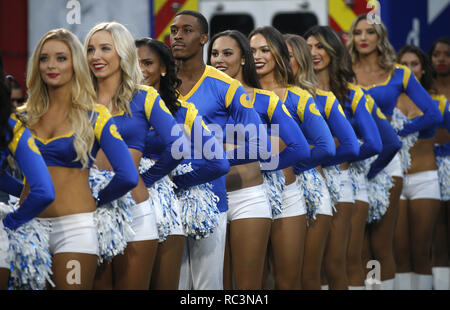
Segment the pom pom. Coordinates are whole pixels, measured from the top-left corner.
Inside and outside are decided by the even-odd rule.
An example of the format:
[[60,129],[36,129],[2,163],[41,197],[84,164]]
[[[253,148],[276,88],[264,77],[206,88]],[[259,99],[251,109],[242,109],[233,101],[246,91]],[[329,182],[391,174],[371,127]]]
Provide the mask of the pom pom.
[[303,172],[297,175],[297,181],[301,189],[303,189],[307,211],[307,220],[316,219],[317,206],[321,204],[322,199],[324,199],[323,195],[320,189],[325,186],[325,181],[320,173],[317,169],[314,168]]
[[[184,189],[182,189],[176,193],[179,202],[181,207],[181,220],[184,230],[187,235],[196,239],[200,239],[208,237],[212,233],[213,233],[218,224],[218,217],[220,213],[217,207],[220,198],[212,192],[213,185],[209,183],[205,183]],[[193,170],[190,163],[188,164],[182,164],[177,166],[172,173],[175,176],[182,175]]]
[[450,156],[437,156],[436,158],[436,162],[438,169],[438,175],[440,187],[441,195],[441,199],[442,201],[446,201],[450,200]]
[[369,212],[367,220],[368,224],[379,221],[383,217],[387,210],[389,206],[389,202],[390,190],[393,186],[393,180],[391,176],[382,169],[373,179],[368,180],[367,184],[369,203]]
[[[414,145],[418,138],[418,132],[405,136],[399,136],[400,141],[402,142],[402,146],[399,152],[401,159],[402,171],[406,174],[409,169],[411,165],[411,157],[409,152],[410,148]],[[398,108],[394,108],[393,115],[391,120],[391,124],[395,131],[399,131],[403,129],[406,124],[410,122],[410,121]]]
[[[10,263],[10,272],[9,289],[41,290],[46,289],[46,281],[54,287],[55,286],[51,279],[52,256],[49,250],[49,234],[50,228],[43,225],[39,220],[35,218],[17,228],[16,230],[11,230],[5,226],[4,229],[8,236],[9,249],[8,250],[8,256]],[[14,207],[0,203],[0,220],[9,213],[14,211]]]
[[[127,240],[130,240],[135,234],[131,226],[132,220],[130,209],[137,204],[132,197],[130,191],[127,194],[107,204],[98,207],[94,213],[94,217],[97,227],[97,234],[99,246],[99,255],[98,264],[111,261],[117,255],[123,253],[127,245]],[[94,167],[90,169],[89,182],[94,198],[97,198],[99,191],[108,185],[114,175],[114,171],[100,170]]]
[[282,201],[282,194],[284,190],[285,186],[285,176],[281,170],[275,170],[277,171],[264,172],[262,173],[263,177],[263,184],[266,195],[268,198],[271,207],[273,217],[274,216],[282,213],[283,208]]
[[[177,219],[178,215],[173,207],[179,203],[174,191],[175,185],[167,175],[161,179],[157,181],[149,188],[147,188],[150,196],[150,203],[155,211],[159,237],[159,242],[163,242],[174,228],[180,224]],[[156,161],[146,158],[142,158],[140,164],[139,170],[140,174],[144,173],[154,165]]]
[[336,211],[335,206],[335,205],[339,200],[341,196],[342,186],[341,181],[341,177],[340,177],[342,173],[338,166],[336,165],[334,166],[324,167],[322,168],[324,172],[326,184],[329,191],[332,205],[334,210]]

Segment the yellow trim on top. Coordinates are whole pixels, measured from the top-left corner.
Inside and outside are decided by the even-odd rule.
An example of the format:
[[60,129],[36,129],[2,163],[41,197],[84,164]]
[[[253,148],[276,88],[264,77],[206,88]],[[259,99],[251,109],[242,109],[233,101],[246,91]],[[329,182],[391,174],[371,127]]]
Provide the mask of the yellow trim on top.
[[275,94],[271,94],[270,97],[268,106],[267,111],[267,113],[269,117],[270,123],[272,120],[273,114],[277,106],[279,99]]
[[[231,104],[234,96],[237,90],[241,85],[238,80],[234,80],[229,87],[226,94],[225,99],[225,107],[228,108]],[[248,107],[246,105],[249,100],[248,96],[244,93],[243,95],[247,96],[246,97],[243,101],[241,96],[240,101],[240,102],[244,107]]]
[[387,119],[386,117],[379,107],[377,107],[376,113],[379,118],[382,119]]
[[432,94],[431,96],[432,98],[433,99],[438,101],[438,106],[441,113],[443,116],[445,113],[445,108],[447,101],[447,99],[445,95]]
[[179,92],[179,99],[184,101],[188,101],[188,100],[195,92],[199,88],[203,81],[207,76],[208,75],[210,70],[208,65],[206,65],[205,69],[201,77],[200,78],[190,91],[185,95],[184,95]]
[[27,144],[30,149],[34,152],[39,155],[41,155],[41,154],[38,147],[36,146],[34,138],[30,136],[27,141]]
[[53,141],[64,138],[68,138],[72,136],[74,134],[74,130],[69,131],[71,132],[61,135],[57,136],[47,139],[41,138],[37,136],[33,135],[34,138],[44,144],[47,144]]
[[193,125],[195,119],[198,114],[198,111],[194,105],[190,103],[186,103],[182,105],[187,109],[184,125],[185,130],[190,137]]
[[13,133],[13,137],[10,142],[8,146],[9,149],[13,156],[14,156],[18,146],[18,144],[26,128],[19,120],[17,120],[15,126],[14,124]]
[[366,95],[366,108],[371,115],[373,110],[374,104],[374,100],[370,95]]
[[[298,102],[297,109],[297,114],[301,121],[302,123],[304,119],[304,113],[306,106],[307,102],[309,98],[305,96],[300,96],[300,98]],[[313,104],[310,105],[314,105],[314,102]]]
[[141,89],[147,92],[145,99],[145,103],[144,105],[146,117],[149,122],[150,120],[151,114],[155,101],[159,94],[158,93],[153,87],[147,87]]
[[98,114],[94,126],[94,134],[98,142],[100,142],[101,136],[101,135],[106,124],[111,117],[112,117],[107,107],[103,105],[99,104],[96,104],[94,108],[95,112],[99,113]]
[[353,90],[355,93],[353,97],[352,104],[352,110],[353,114],[354,114],[361,99],[363,98],[364,94],[364,93],[361,88],[352,84],[349,84],[349,88]]
[[329,119],[333,105],[336,100],[336,99],[335,95],[331,92],[329,91],[325,91],[320,89],[316,89],[316,94],[317,94],[321,96],[326,96],[326,102],[324,110],[326,118]]

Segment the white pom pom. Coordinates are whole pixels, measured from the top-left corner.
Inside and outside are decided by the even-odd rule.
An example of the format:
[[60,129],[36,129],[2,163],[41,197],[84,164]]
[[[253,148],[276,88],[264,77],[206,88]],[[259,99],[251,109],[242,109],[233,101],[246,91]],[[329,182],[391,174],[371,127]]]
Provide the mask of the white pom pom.
[[438,175],[441,193],[441,200],[446,201],[450,200],[450,156],[437,156],[436,158],[436,162],[438,169]]
[[272,211],[273,216],[277,215],[281,213],[283,209],[282,200],[282,194],[284,190],[285,186],[285,176],[281,170],[275,170],[277,171],[263,172],[263,183],[264,189],[269,201]]
[[303,172],[297,175],[297,181],[301,189],[303,189],[307,211],[307,216],[308,220],[312,219],[316,219],[317,206],[321,204],[324,198],[323,194],[320,189],[324,186],[325,181],[318,170],[314,168]]

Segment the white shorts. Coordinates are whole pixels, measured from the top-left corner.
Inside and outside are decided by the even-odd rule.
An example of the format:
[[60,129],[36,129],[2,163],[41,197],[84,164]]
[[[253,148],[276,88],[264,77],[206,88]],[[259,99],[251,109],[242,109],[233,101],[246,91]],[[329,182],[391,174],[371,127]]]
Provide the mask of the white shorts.
[[225,248],[227,221],[227,212],[221,212],[218,217],[218,224],[215,229],[215,231],[206,238],[197,240],[191,237],[186,238],[183,259],[180,272],[179,289],[182,290],[223,290],[223,272]]
[[271,208],[267,199],[264,189],[263,185],[259,185],[241,189],[235,191],[227,192],[228,203],[227,220],[229,222],[240,219],[251,218],[272,218]]
[[287,185],[282,193],[282,203],[283,207],[281,213],[273,216],[273,220],[290,217],[298,216],[303,215],[307,213],[304,195],[302,190],[298,184],[297,180],[291,184]]
[[97,233],[97,226],[94,219],[94,212],[86,212],[57,217],[47,218],[37,218],[37,220],[49,229],[49,251],[54,255],[60,253],[82,253],[86,254],[99,255],[99,249]]
[[3,222],[0,218],[0,268],[10,269],[10,264],[8,256],[9,247],[9,243],[7,234],[5,230],[4,229]]
[[131,226],[135,234],[131,239],[127,240],[127,242],[131,242],[160,239],[159,238],[155,213],[150,204],[149,200],[146,200],[130,208],[130,210],[132,221]]
[[439,183],[438,174],[437,170],[428,170],[430,171],[425,171],[411,174],[407,174],[404,176],[402,193],[399,199],[405,200],[426,199],[430,199],[441,200],[440,189]]
[[391,161],[384,169],[387,174],[391,176],[399,177],[403,178],[404,176],[402,168],[401,159],[400,153],[398,151],[397,153]]
[[340,184],[341,192],[338,202],[347,203],[354,203],[354,196],[352,180],[348,169],[344,170],[341,170],[340,180]]
[[354,192],[354,200],[363,201],[361,202],[369,203],[369,201],[367,189],[367,180],[364,174],[362,173],[357,173],[355,176],[356,185],[357,187],[355,191]]

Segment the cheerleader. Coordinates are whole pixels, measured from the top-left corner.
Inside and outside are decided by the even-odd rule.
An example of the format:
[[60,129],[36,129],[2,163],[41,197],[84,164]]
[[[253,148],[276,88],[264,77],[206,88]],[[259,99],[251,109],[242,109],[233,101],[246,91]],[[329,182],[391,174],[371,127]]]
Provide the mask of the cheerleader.
[[[253,52],[256,69],[262,89],[273,91],[282,101],[308,140],[309,144],[314,145],[309,159],[301,161],[301,165],[310,165],[309,169],[313,168],[325,158],[334,154],[335,150],[329,130],[320,114],[315,107],[313,98],[307,91],[295,86],[292,72],[289,63],[289,53],[281,33],[273,27],[261,27],[252,31],[249,36],[250,45]],[[306,215],[307,211],[302,189],[297,182],[297,178],[292,167],[282,169],[285,177],[285,188],[282,194],[282,206],[283,212],[273,221],[271,230],[269,254],[274,281],[274,288],[279,289],[301,289],[301,284],[303,259],[305,246],[306,222]]]
[[[345,47],[338,36],[329,28],[314,28],[308,31],[309,37],[314,36],[330,58],[329,63],[323,67],[318,76],[323,84],[325,78],[325,87],[329,89],[338,96],[346,116],[349,120],[360,140],[364,141],[360,146],[359,155],[351,162],[357,162],[368,158],[380,152],[382,148],[382,142],[375,122],[366,108],[366,100],[363,91],[358,87],[352,83],[354,76],[351,67],[350,57]],[[353,211],[350,215],[350,229],[346,256],[347,262],[348,288],[353,289],[364,288],[364,281],[365,277],[361,259],[363,241],[365,224],[368,212],[368,200],[366,178],[363,172],[354,173],[354,170],[350,163],[349,171],[354,197],[354,206]],[[329,74],[327,79],[323,70]],[[349,185],[344,183],[344,188]],[[342,253],[341,258],[345,255]]]
[[[322,169],[320,166],[310,169],[315,166],[309,166],[302,163],[298,163],[293,167],[299,184],[303,190],[305,202],[307,207],[307,224],[304,255],[302,271],[302,289],[311,290],[321,290],[320,276],[322,261],[331,221],[332,211],[331,202],[329,192],[326,186]],[[316,91],[317,81],[313,68],[310,50],[303,38],[297,35],[288,34],[284,36],[288,50],[290,59],[290,64],[293,71],[295,85],[307,92],[308,96],[311,96],[310,101],[314,102],[313,97]],[[325,144],[317,143],[311,150],[312,158],[324,158],[319,155],[323,150],[323,146],[328,145],[329,150],[335,154],[335,145],[328,127],[322,117],[320,125],[324,127],[326,134],[323,135]],[[301,114],[297,113],[299,117],[297,121],[304,130],[307,130],[306,123],[303,125],[300,119]],[[312,178],[313,184],[305,182],[308,176]],[[307,140],[313,145],[314,143],[310,138],[310,133]],[[292,93],[288,91],[288,97],[292,97]],[[312,127],[319,128],[318,124]],[[292,91],[294,87],[288,88]],[[290,106],[295,108],[295,104]],[[299,107],[303,106],[299,103]]]
[[[210,153],[203,154],[205,147],[213,137],[207,137],[208,129],[202,123],[201,117],[193,104],[179,101],[176,89],[180,82],[176,75],[174,60],[169,47],[162,42],[148,38],[143,38],[135,41],[138,52],[140,66],[144,77],[143,83],[156,89],[179,124],[186,125],[185,134],[190,138],[192,151],[187,154],[187,158],[202,158],[193,160],[197,163],[193,172],[179,176],[173,177],[175,189],[179,190],[191,186],[208,182],[225,174],[230,169],[220,144],[215,144],[219,149],[214,151],[223,153],[217,158],[212,158]],[[161,221],[158,216],[166,213],[167,218],[169,213],[174,214],[173,225],[169,231],[162,233],[160,228],[159,244],[151,282],[150,289],[178,289],[179,278],[186,234],[183,229],[181,214],[181,209],[172,188],[166,189],[173,198],[167,207],[173,209],[173,211],[165,209],[157,213],[157,221]],[[147,137],[146,146],[142,157],[154,160],[159,159],[161,145],[157,142],[158,136],[153,129]],[[197,136],[203,140],[198,144]],[[156,207],[163,208],[162,204],[157,204]],[[194,131],[201,129],[199,135]],[[194,149],[197,145],[199,150]]]
[[[450,214],[448,211],[448,202],[450,198],[449,174],[450,136],[448,129],[450,125],[448,118],[450,111],[444,108],[444,122],[438,127],[435,137],[437,146],[435,148],[436,161],[438,165],[438,173],[440,181],[441,191],[441,206],[434,234],[433,249],[433,266],[432,270],[433,276],[433,289],[448,289],[450,278],[449,255],[449,243],[450,237],[449,222]],[[435,88],[438,95],[435,95],[434,99],[439,99],[441,109],[450,96],[450,85],[449,81],[450,71],[450,37],[442,37],[434,42],[428,54],[431,60],[435,78],[433,87]]]
[[[270,160],[278,163],[270,170],[263,170],[265,174],[274,172],[272,188],[264,188],[269,185],[267,180],[263,185],[263,177],[258,163],[254,163],[232,167],[231,171],[227,176],[227,190],[229,206],[228,215],[228,229],[225,268],[229,273],[224,273],[225,280],[229,279],[226,288],[232,289],[231,274],[233,275],[236,289],[262,289],[263,270],[270,230],[274,208],[265,198],[266,194],[270,196],[277,182],[276,171],[286,168],[310,156],[309,146],[301,131],[280,100],[275,94],[261,89],[255,67],[253,56],[247,38],[241,33],[235,30],[229,30],[217,34],[212,38],[208,51],[208,60],[211,65],[232,77],[240,81],[250,98],[263,123],[269,126],[276,124],[279,126],[279,134],[273,131],[275,139],[279,137],[287,147]],[[274,215],[275,220],[296,216],[305,210],[281,210],[281,215]],[[299,235],[305,232],[298,231]]]
[[[333,136],[339,140],[339,145],[336,150],[336,156],[327,162],[322,163],[326,173],[339,169],[337,179],[333,181],[337,183],[337,190],[338,197],[332,198],[336,211],[333,217],[324,257],[324,272],[331,289],[348,289],[348,282],[346,264],[347,251],[349,240],[351,219],[354,207],[354,199],[352,183],[348,168],[348,161],[356,160],[359,153],[359,146],[355,133],[346,118],[342,106],[345,106],[345,101],[350,101],[348,81],[351,77],[351,73],[345,65],[349,65],[349,59],[345,60],[345,53],[339,48],[340,40],[336,33],[328,27],[321,27],[317,26],[310,29],[304,34],[308,45],[311,49],[312,58],[320,89],[316,89],[316,101],[322,114],[330,127]],[[374,154],[373,140],[370,138],[368,154]],[[333,107],[336,111],[333,116]],[[331,179],[329,174],[326,179]],[[338,101],[335,94],[339,97]]]
[[[136,48],[131,33],[122,25],[115,22],[97,24],[91,29],[85,40],[85,51],[91,72],[91,76],[100,104],[110,109],[118,128],[118,132],[122,135],[135,164],[132,170],[137,172],[145,145],[146,137],[151,127],[160,135],[163,146],[163,151],[160,160],[139,178],[137,186],[130,193],[136,204],[131,207],[132,228],[134,235],[128,238],[124,253],[113,258],[111,263],[105,263],[100,267],[96,281],[96,288],[133,289],[148,289],[158,244],[158,235],[155,214],[151,206],[146,185],[150,186],[155,182],[168,174],[182,160],[173,158],[171,151],[172,145],[177,137],[171,135],[171,131],[177,124],[155,89],[151,87],[139,85],[142,79],[142,74],[139,67]],[[96,163],[100,170],[110,170],[108,160],[99,152]]]
[[[437,219],[441,200],[437,166],[433,150],[434,146],[436,127],[419,133],[417,141],[410,150],[411,160],[411,166],[405,175],[405,182],[400,200],[399,211],[395,235],[395,252],[397,267],[399,273],[413,272],[426,275],[431,270],[430,261],[427,256],[420,255],[420,249],[427,250],[431,249],[432,236]],[[432,96],[436,94],[432,86],[433,81],[431,64],[427,56],[420,48],[413,46],[405,46],[397,53],[397,62],[410,68],[415,77]],[[397,106],[407,118],[413,119],[421,113],[406,95],[401,94],[398,100]],[[437,104],[442,112],[445,112],[446,99]],[[431,283],[427,286],[431,289]],[[446,274],[447,280],[450,275]]]
[[[18,109],[34,137],[47,166],[55,188],[55,200],[39,216],[40,221],[50,229],[49,244],[50,250],[53,255],[52,266],[53,274],[52,279],[57,289],[92,289],[99,252],[96,227],[94,220],[94,212],[97,207],[119,197],[135,186],[137,182],[137,173],[131,170],[132,160],[126,147],[117,131],[111,116],[105,108],[95,104],[95,93],[89,80],[89,72],[81,44],[76,36],[64,28],[50,31],[42,37],[35,48],[29,63],[27,75],[28,101],[25,107]],[[108,185],[100,192],[96,202],[88,185],[89,169],[100,147],[106,155],[115,171],[115,176]],[[81,276],[80,281],[67,281],[68,265],[71,261],[79,262]]]
[[[262,124],[260,119],[244,89],[237,80],[233,79],[226,74],[204,63],[203,56],[203,48],[208,40],[208,23],[205,17],[197,12],[188,10],[177,13],[170,26],[171,31],[170,35],[171,47],[174,57],[178,63],[178,76],[182,82],[178,89],[180,94],[180,99],[194,104],[210,129],[214,132],[214,136],[225,142],[225,129],[229,127],[235,127],[238,132],[238,136],[244,135],[246,144],[232,150],[227,151],[227,158],[232,166],[270,158],[270,153],[259,146],[258,140],[267,141],[263,136],[267,133],[260,130],[243,133],[238,129],[242,126],[259,129]],[[219,290],[223,289],[223,274],[228,202],[227,204],[226,176],[213,180],[213,193],[219,197],[218,208],[220,212],[217,228],[208,238],[200,239],[186,238],[185,253],[182,264],[179,289],[210,289]],[[239,154],[244,146],[245,158],[239,158]]]
[[[395,53],[387,38],[387,30],[383,24],[371,24],[367,22],[367,15],[361,15],[353,21],[348,42],[348,48],[352,58],[357,83],[362,86],[366,93],[370,94],[380,108],[384,115],[391,119],[393,117],[396,100],[401,93],[406,93],[424,114],[403,126],[396,127],[398,135],[403,139],[404,151],[400,151],[385,169],[393,179],[393,185],[389,192],[389,207],[381,219],[370,225],[370,244],[374,258],[381,263],[381,289],[393,289],[396,268],[393,251],[393,243],[395,226],[397,218],[399,200],[403,185],[403,166],[408,163],[400,158],[400,154],[407,154],[407,150],[415,136],[407,136],[428,128],[442,119],[438,109],[430,97],[414,77],[409,69],[401,65],[395,64]],[[398,121],[394,121],[392,126],[397,126]]]
[[37,148],[29,130],[12,114],[13,110],[12,104],[10,100],[10,93],[3,80],[3,68],[0,57],[0,103],[1,108],[0,115],[0,126],[1,130],[0,139],[0,154],[1,162],[0,166],[4,167],[4,162],[9,155],[13,156],[18,166],[24,174],[26,178],[26,186],[20,183],[9,175],[3,168],[0,175],[0,188],[11,195],[20,196],[25,186],[28,192],[27,196],[24,195],[19,206],[15,207],[15,211],[0,215],[3,219],[0,223],[0,290],[7,289],[10,276],[11,259],[10,258],[13,250],[9,245],[9,243],[7,231],[14,231],[40,214],[55,198],[54,188],[50,175],[43,159]]

